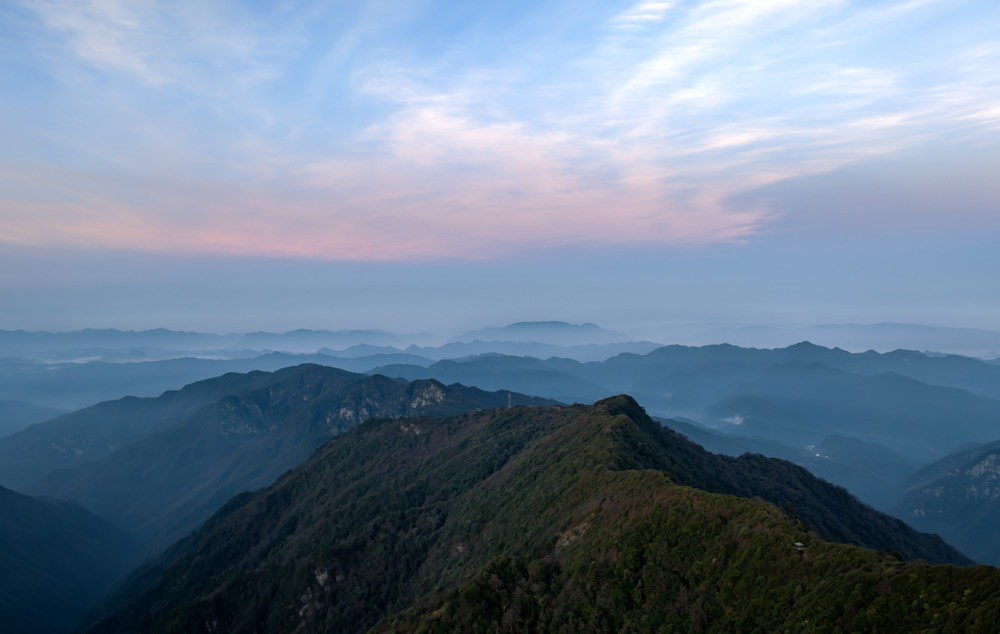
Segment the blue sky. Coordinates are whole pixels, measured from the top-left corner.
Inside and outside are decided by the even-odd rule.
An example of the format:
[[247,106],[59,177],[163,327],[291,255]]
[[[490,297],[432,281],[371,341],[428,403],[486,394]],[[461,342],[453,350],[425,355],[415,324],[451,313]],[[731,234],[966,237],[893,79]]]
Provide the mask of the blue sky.
[[472,3],[407,1],[210,3],[94,0],[9,2],[0,7],[0,134],[0,328],[66,328],[95,326],[230,329],[373,326],[398,330],[449,330],[522,319],[588,320],[623,329],[698,320],[764,323],[901,321],[1000,328],[999,237],[1000,233],[1000,3],[962,0],[762,0]]

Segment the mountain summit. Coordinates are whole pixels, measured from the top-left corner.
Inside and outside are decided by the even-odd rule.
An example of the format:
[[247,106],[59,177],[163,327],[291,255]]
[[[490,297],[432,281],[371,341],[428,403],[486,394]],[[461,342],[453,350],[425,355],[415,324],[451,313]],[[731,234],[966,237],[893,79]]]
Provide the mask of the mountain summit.
[[[444,419],[373,419],[328,442],[308,461],[265,490],[235,497],[195,534],[137,573],[103,609],[90,632],[633,631],[917,630],[930,627],[967,631],[990,630],[1000,617],[1000,570],[903,562],[904,554],[958,561],[964,558],[934,537],[916,534],[788,463],[751,456],[740,460],[711,455],[652,421],[632,398],[621,396],[587,406],[500,409]],[[846,529],[849,540],[895,546],[895,555],[827,541]]]

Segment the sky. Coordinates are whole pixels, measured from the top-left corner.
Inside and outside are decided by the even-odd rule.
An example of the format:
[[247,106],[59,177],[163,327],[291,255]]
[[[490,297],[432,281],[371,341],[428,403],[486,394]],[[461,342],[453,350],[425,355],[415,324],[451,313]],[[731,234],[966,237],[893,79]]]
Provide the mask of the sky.
[[663,324],[701,322],[773,324],[893,321],[1000,329],[1000,2],[989,0],[744,0],[611,2],[607,0],[267,2],[112,0],[11,0],[0,5],[0,328],[67,330],[87,327],[172,328],[214,331],[362,328],[446,332],[531,319],[559,319],[648,332]]

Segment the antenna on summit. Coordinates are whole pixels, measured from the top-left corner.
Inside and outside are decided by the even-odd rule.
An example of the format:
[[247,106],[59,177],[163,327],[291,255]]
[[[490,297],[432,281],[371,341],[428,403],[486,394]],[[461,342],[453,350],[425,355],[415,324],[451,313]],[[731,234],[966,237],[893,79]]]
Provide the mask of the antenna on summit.
[[507,396],[507,409],[510,409],[512,406],[512,393],[508,391]]

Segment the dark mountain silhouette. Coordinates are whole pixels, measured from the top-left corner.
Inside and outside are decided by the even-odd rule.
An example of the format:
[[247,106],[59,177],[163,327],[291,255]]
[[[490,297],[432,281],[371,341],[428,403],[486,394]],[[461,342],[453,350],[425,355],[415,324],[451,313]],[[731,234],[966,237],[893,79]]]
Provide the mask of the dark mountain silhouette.
[[0,631],[14,633],[68,632],[89,608],[102,599],[105,592],[118,577],[126,573],[136,563],[137,549],[129,536],[114,526],[72,503],[44,498],[32,498],[0,487]]
[[[959,562],[965,559],[934,536],[921,535],[790,464],[753,455],[740,459],[712,455],[648,418],[632,398],[616,397],[591,406],[501,409],[445,419],[371,420],[328,442],[308,461],[265,490],[232,498],[203,528],[139,571],[94,617],[91,632],[480,631],[790,631],[804,629],[858,631],[916,631],[930,626],[963,631],[991,631],[1000,615],[1000,571],[986,567],[961,568],[899,561],[907,556]],[[899,550],[896,556],[823,540],[821,536]]]
[[[441,416],[506,406],[509,392],[490,392],[428,380],[406,383],[380,376],[368,376],[316,365],[303,365],[283,370],[255,381],[261,386],[216,400],[175,424],[93,462],[70,469],[54,471],[29,491],[70,499],[134,532],[146,545],[165,545],[192,530],[236,493],[269,485],[281,474],[306,460],[319,445],[370,417]],[[553,402],[510,393],[512,405],[541,405]]]

